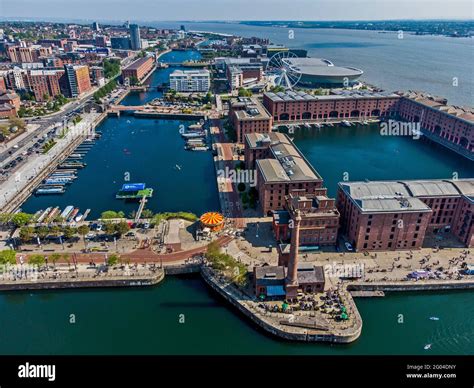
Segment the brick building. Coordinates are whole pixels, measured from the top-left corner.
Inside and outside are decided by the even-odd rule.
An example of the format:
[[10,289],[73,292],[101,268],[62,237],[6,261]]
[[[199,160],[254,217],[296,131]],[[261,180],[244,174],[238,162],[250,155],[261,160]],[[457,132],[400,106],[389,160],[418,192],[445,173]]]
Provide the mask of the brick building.
[[281,133],[270,133],[266,134],[256,133],[245,134],[245,161],[247,169],[256,170],[257,184],[260,206],[263,214],[269,214],[274,210],[283,210],[285,205],[285,197],[297,189],[301,193],[325,196],[327,188],[323,188],[323,181],[321,177],[287,136]]
[[143,80],[154,68],[154,61],[152,57],[144,57],[137,60],[122,70],[122,76],[125,80],[125,78],[135,78],[139,81]]
[[443,98],[433,96],[419,92],[408,92],[400,94],[404,97],[400,101],[398,112],[400,118],[404,120],[415,122],[420,122],[423,134],[432,140],[442,144],[460,153],[465,153],[472,155],[474,151],[474,109],[471,108],[447,105],[447,100]]
[[355,118],[365,118],[391,116],[395,116],[397,112],[400,96],[392,93],[377,93],[361,91],[345,91],[340,94],[325,95],[321,96],[308,94],[302,91],[287,91],[289,92],[269,93],[265,93],[263,99],[263,103],[275,122],[312,120],[319,120],[323,121],[332,119]]
[[443,180],[357,182],[340,182],[337,199],[337,207],[341,216],[341,231],[353,245],[356,250],[386,250],[417,249],[422,246],[426,232],[435,233],[449,230],[467,246],[473,246],[472,197],[474,196],[474,179],[453,181]]
[[335,206],[335,199],[329,198],[325,195],[305,194],[303,190],[295,190],[285,197],[285,210],[278,210],[273,213],[273,219],[272,224],[276,240],[282,242],[289,242],[296,214],[296,210],[300,210],[301,221],[300,225],[299,244],[302,246],[324,246],[336,244],[339,225],[339,213]]
[[236,132],[237,142],[239,143],[243,143],[246,134],[255,133],[270,133],[272,129],[273,123],[272,117],[268,113],[261,103],[256,98],[240,97],[231,101],[230,104],[229,116],[232,121],[233,127]]
[[30,70],[27,77],[28,79],[28,86],[34,94],[36,101],[45,101],[58,95],[62,93],[60,81],[65,74],[64,70]]

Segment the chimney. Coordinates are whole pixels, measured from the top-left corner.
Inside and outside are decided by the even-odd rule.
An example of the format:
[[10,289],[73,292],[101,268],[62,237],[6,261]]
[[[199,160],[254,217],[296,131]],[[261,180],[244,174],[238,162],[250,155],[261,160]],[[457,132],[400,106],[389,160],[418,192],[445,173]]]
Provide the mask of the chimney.
[[287,279],[287,284],[296,285],[298,284],[297,277],[298,260],[299,240],[299,232],[300,224],[302,219],[300,210],[296,208],[295,212],[295,216],[293,219],[294,224],[291,236],[290,255],[288,263]]

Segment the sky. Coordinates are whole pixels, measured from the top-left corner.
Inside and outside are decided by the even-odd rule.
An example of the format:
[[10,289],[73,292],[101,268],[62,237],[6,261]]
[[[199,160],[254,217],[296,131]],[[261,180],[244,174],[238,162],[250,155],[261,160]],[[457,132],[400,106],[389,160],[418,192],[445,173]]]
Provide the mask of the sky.
[[43,19],[52,20],[56,19],[75,20],[81,19],[103,21],[107,20],[116,21],[128,20],[143,21],[194,20],[372,20],[395,19],[474,19],[474,1],[470,0],[0,0],[0,18],[28,18],[36,20]]

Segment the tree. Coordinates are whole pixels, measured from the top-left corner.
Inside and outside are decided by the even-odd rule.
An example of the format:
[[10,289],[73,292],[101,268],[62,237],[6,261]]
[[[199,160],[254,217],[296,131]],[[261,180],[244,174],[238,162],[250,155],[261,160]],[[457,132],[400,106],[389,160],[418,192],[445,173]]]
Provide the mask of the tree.
[[119,237],[128,232],[130,228],[130,227],[127,222],[123,221],[113,225],[116,227],[114,228],[115,232],[119,235]]
[[33,215],[21,212],[20,212],[15,214],[14,214],[11,220],[15,226],[16,227],[20,227],[25,225],[29,223]]
[[44,256],[39,254],[37,254],[30,256],[28,259],[28,263],[31,265],[39,267],[45,264],[45,258]]
[[119,259],[119,256],[115,254],[111,254],[108,258],[107,260],[107,264],[108,266],[112,266],[118,263]]
[[85,237],[89,232],[90,230],[89,226],[88,226],[84,224],[77,228],[77,232],[82,236],[85,248],[86,246],[87,248]]
[[109,210],[101,213],[101,219],[113,219],[124,218],[125,216],[124,212],[120,211],[118,212],[110,210]]
[[34,229],[33,228],[28,226],[25,226],[20,229],[19,236],[21,242],[26,243],[30,241],[33,237],[34,233]]
[[12,265],[16,264],[16,253],[14,250],[6,249],[8,250],[4,250],[0,251],[0,265],[12,264]]
[[153,217],[154,215],[153,211],[152,211],[149,209],[145,209],[142,211],[141,218],[145,219],[149,219]]
[[73,237],[76,232],[76,229],[71,227],[72,226],[67,226],[63,228],[63,234],[65,239],[67,240]]
[[10,128],[14,127],[18,127],[18,129],[23,130],[26,128],[26,124],[24,120],[20,118],[12,117],[9,120],[9,122]]
[[241,97],[250,97],[252,96],[252,92],[251,91],[244,88],[239,88],[238,91],[238,96]]
[[106,222],[104,226],[105,232],[109,235],[111,235],[115,233],[116,231],[115,226],[116,225],[110,222]]
[[49,233],[49,228],[45,226],[41,226],[37,227],[35,232],[37,236],[41,239],[43,239],[47,237]]
[[62,255],[58,253],[54,253],[49,256],[49,259],[53,264],[54,269],[56,266],[56,262],[60,260],[62,256]]

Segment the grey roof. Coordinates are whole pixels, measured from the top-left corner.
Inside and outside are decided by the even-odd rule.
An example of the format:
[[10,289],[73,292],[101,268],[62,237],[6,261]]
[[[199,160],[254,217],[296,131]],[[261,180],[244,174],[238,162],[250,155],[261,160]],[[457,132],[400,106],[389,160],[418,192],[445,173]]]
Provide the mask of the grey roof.
[[313,180],[318,181],[323,180],[317,172],[297,148],[286,135],[278,133],[270,133],[265,135],[257,134],[246,134],[247,144],[258,143],[258,139],[265,140],[270,139],[270,148],[273,158],[257,160],[257,168],[259,168],[264,178],[266,183],[278,182],[301,181]]
[[350,77],[359,76],[363,74],[362,70],[351,67],[342,67],[336,66],[329,60],[321,58],[286,58],[282,60],[293,70],[300,72],[304,75],[319,76],[325,76]]
[[256,98],[240,97],[237,99],[232,101],[231,105],[233,109],[237,107],[244,109],[234,110],[234,114],[236,115],[239,120],[271,120],[271,115],[267,111],[263,105]]
[[325,278],[324,271],[322,266],[317,266],[300,264],[298,267],[297,274],[298,283],[301,284],[324,282]]
[[474,198],[474,179],[464,179],[462,180],[426,180],[392,181],[356,182],[340,182],[339,187],[346,192],[356,205],[364,212],[424,211],[428,211],[431,209],[418,198],[431,197],[459,197],[462,195],[470,199]]
[[449,181],[437,180],[418,180],[416,181],[405,181],[403,182],[415,198],[416,197],[443,196],[459,196],[459,193],[455,186]]
[[255,280],[257,284],[262,285],[272,285],[283,284],[285,277],[285,268],[282,266],[265,266],[261,267],[254,267]]
[[332,94],[328,95],[315,95],[309,94],[303,91],[290,91],[274,93],[272,92],[263,93],[274,102],[276,102],[310,101],[323,100],[343,100],[349,97],[362,99],[373,98],[400,98],[400,96],[394,93],[384,92],[374,92],[363,90],[352,90],[348,91],[331,91]]

